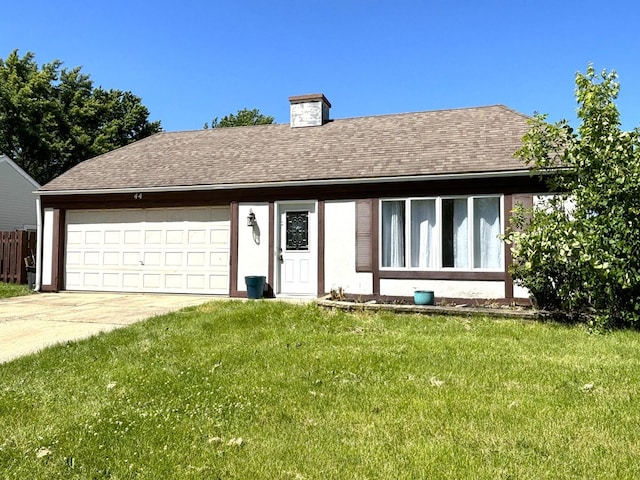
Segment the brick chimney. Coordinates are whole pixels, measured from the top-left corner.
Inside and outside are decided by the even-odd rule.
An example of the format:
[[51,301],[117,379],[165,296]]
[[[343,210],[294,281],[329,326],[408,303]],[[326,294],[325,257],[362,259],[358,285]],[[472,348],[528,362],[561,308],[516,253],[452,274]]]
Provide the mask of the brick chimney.
[[289,97],[290,105],[290,125],[292,128],[314,126],[320,126],[329,121],[329,111],[331,104],[323,94],[306,94],[308,95],[293,96]]

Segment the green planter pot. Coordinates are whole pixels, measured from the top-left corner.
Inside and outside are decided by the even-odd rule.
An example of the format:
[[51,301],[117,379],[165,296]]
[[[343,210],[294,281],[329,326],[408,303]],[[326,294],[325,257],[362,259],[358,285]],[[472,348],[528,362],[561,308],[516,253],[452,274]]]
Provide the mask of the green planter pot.
[[263,293],[266,280],[266,276],[246,276],[245,281],[247,288],[247,297],[250,299],[258,299],[263,298]]

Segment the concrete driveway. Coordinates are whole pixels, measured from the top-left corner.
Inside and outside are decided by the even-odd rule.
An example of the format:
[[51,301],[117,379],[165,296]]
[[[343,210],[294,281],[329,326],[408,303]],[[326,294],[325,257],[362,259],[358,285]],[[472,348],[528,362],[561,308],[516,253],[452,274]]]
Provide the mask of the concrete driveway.
[[10,360],[58,343],[86,338],[101,332],[113,330],[153,316],[167,313],[189,306],[202,304],[217,298],[210,296],[153,294],[93,293],[62,292],[37,294],[0,300],[0,363]]

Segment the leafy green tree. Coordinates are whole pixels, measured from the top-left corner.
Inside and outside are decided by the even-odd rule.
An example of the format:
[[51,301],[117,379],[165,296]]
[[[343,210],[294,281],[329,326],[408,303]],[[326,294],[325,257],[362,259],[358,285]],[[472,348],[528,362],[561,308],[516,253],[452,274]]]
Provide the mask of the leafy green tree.
[[[246,109],[238,110],[237,114],[230,114],[224,117],[219,121],[217,117],[212,120],[211,124],[211,128],[217,128],[241,126],[262,125],[274,123],[274,116],[266,116],[260,113],[258,109],[249,110],[245,108]],[[204,129],[208,129],[210,124],[206,123],[204,125]]]
[[32,52],[28,52],[21,58],[16,49],[4,60],[0,59],[0,151],[8,156],[42,185],[82,161],[148,136],[161,130],[160,122],[148,122],[149,111],[141,104],[141,99],[130,92],[95,88],[89,76],[81,72],[81,68],[64,69],[61,62],[57,60],[39,67]]
[[516,280],[529,289],[538,306],[560,311],[571,316],[600,326],[637,325],[640,318],[640,130],[623,131],[615,101],[620,91],[616,73],[603,71],[598,75],[590,64],[585,74],[576,73],[576,95],[580,125],[575,133],[565,120],[552,124],[547,123],[544,115],[532,118],[531,129],[523,139],[523,146],[516,154],[547,178],[551,191],[558,192],[530,212],[518,207],[505,240],[512,245],[514,262],[512,273]]

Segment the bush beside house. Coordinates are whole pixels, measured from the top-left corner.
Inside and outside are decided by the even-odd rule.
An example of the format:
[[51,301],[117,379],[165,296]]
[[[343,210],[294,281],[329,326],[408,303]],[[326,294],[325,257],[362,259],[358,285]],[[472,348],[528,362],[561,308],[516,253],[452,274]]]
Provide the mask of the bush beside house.
[[565,120],[551,125],[545,121],[545,116],[535,117],[517,155],[544,175],[553,191],[562,193],[547,198],[532,211],[520,206],[513,217],[506,241],[512,245],[513,263],[511,272],[517,282],[529,289],[537,306],[562,312],[574,318],[600,326],[637,325],[640,318],[640,182],[640,130],[623,131],[615,101],[619,91],[616,73],[604,71],[598,75],[590,65],[586,73],[576,74],[576,94],[580,124],[575,132]]

